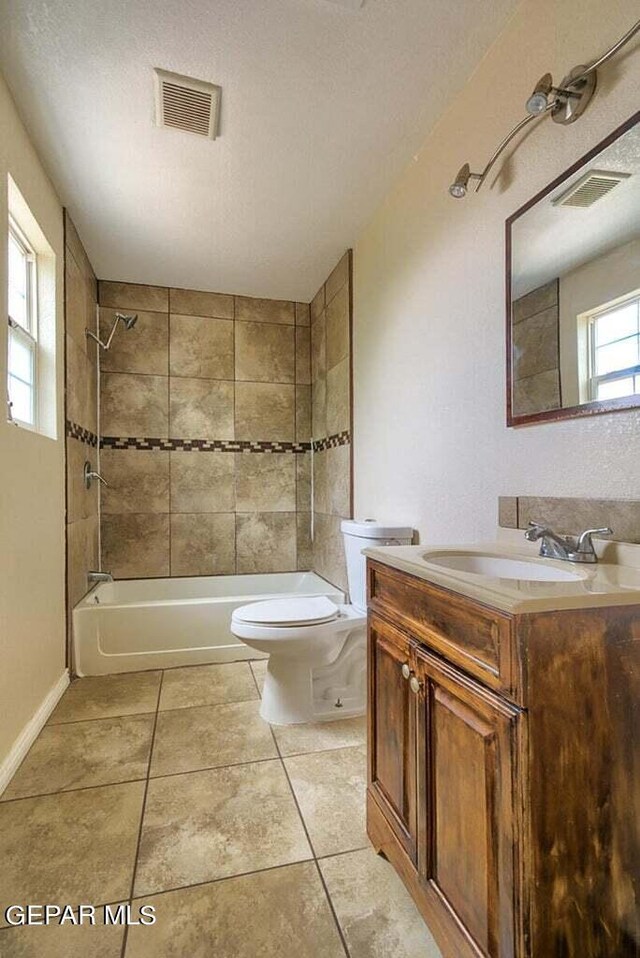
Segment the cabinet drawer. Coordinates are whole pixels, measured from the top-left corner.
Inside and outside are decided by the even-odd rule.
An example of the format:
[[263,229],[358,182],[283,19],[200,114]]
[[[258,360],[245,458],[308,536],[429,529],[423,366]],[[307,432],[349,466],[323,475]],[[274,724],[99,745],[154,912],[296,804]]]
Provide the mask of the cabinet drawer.
[[519,700],[512,665],[512,620],[510,616],[410,575],[368,560],[368,586],[369,608],[409,631],[422,642],[482,681],[487,685]]

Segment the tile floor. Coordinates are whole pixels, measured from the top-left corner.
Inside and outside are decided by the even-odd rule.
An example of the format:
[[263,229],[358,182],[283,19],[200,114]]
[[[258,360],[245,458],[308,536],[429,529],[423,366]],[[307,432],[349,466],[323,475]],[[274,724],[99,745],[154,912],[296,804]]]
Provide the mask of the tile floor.
[[[6,958],[211,958],[438,958],[440,953],[393,869],[372,851],[364,831],[365,719],[349,719],[309,726],[271,727],[258,716],[265,662],[252,662],[80,679],[71,684],[0,801],[0,955]],[[8,904],[25,903],[130,903],[135,918],[140,905],[155,905],[156,925],[7,927],[3,915]]]

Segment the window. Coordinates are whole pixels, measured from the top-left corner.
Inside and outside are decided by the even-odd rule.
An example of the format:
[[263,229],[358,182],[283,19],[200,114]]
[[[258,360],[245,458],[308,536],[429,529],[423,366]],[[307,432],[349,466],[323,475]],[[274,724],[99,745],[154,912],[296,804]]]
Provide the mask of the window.
[[640,292],[612,306],[608,305],[588,316],[589,341],[589,371],[590,399],[595,400],[604,400],[620,398],[640,393]]
[[10,217],[8,241],[8,388],[11,418],[21,424],[36,428],[37,423],[37,335],[38,331],[37,288],[37,258],[32,248],[14,220]]

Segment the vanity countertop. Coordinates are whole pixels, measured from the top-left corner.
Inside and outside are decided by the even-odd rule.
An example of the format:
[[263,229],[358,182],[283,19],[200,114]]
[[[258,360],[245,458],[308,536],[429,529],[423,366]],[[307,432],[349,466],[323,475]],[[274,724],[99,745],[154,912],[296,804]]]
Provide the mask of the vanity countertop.
[[[435,546],[424,545],[376,547],[363,550],[363,554],[369,558],[511,614],[613,606],[640,605],[640,545],[600,541],[595,544],[600,560],[595,564],[577,564],[538,557],[538,543],[526,543],[521,532],[501,530],[497,541],[470,544]],[[523,561],[574,573],[581,578],[569,581],[543,581],[497,577],[444,568],[429,561],[425,556],[440,557],[459,553],[485,555]]]

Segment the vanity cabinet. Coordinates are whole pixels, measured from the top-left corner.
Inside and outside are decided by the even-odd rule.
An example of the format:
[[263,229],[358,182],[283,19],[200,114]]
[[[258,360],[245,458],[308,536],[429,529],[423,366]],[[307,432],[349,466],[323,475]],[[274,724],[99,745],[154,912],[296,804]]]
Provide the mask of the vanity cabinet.
[[369,559],[369,776],[367,806],[368,831],[374,847],[393,863],[427,921],[446,958],[637,958],[640,954],[640,846],[637,815],[640,810],[640,608],[634,607],[512,616]]

